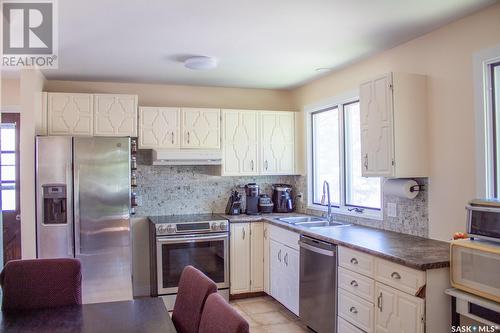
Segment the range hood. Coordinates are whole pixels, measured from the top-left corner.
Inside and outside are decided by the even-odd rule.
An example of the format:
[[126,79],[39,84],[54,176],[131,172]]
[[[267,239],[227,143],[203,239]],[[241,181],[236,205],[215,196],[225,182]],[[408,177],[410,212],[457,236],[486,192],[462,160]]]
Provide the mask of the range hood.
[[192,150],[188,149],[182,150],[157,150],[153,149],[152,156],[152,164],[155,165],[222,165],[222,154],[220,150]]

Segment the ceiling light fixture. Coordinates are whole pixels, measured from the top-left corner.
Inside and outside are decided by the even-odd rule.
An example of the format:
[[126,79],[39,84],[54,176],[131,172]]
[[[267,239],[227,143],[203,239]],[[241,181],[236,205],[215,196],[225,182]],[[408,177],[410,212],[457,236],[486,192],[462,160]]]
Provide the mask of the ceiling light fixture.
[[320,72],[326,72],[331,70],[331,68],[323,67],[319,67],[321,68],[316,68],[315,71]]
[[196,70],[201,70],[212,69],[217,67],[217,61],[215,58],[206,56],[192,56],[194,57],[187,58],[184,62],[184,66],[189,69]]

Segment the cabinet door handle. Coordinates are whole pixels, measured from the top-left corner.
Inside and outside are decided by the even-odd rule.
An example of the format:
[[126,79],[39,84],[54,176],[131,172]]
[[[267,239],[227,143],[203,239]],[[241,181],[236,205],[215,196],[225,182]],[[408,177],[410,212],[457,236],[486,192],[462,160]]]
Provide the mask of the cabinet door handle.
[[255,161],[251,160],[251,170],[254,171],[254,162]]
[[368,170],[368,155],[366,152],[364,159],[364,164],[365,170]]
[[288,266],[288,262],[287,257],[288,259],[288,253],[286,253],[284,257],[284,262],[286,266]]
[[382,300],[383,302],[382,296],[383,298],[381,291],[379,295],[377,298],[377,306],[381,312],[383,308],[383,305]]
[[280,263],[281,261],[281,248],[278,253],[278,259]]
[[351,313],[356,314],[358,313],[358,311],[356,307],[352,306],[349,310]]
[[171,135],[171,142],[173,146],[174,143],[174,132],[172,132]]
[[246,234],[245,229],[242,229],[242,238],[244,241]]
[[354,287],[358,287],[358,284],[356,280],[352,280],[350,283],[350,285]]
[[187,143],[190,144],[190,133],[188,130],[187,135]]
[[358,260],[355,258],[351,258],[350,263],[354,265],[357,265],[358,264]]
[[265,160],[265,169],[267,172],[268,168],[268,162],[269,161]]
[[264,239],[267,239],[267,228],[264,228]]
[[401,275],[397,272],[393,272],[391,275],[391,278],[399,280],[400,278],[401,280]]

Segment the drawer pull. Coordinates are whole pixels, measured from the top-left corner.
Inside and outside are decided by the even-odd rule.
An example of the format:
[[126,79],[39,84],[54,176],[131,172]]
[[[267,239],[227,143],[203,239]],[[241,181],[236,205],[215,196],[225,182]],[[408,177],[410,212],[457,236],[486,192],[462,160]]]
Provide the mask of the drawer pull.
[[400,278],[401,280],[401,275],[399,273],[395,272],[394,271],[391,275],[391,278],[399,280]]
[[352,280],[350,283],[350,285],[354,287],[358,287],[358,284],[356,280]]
[[358,260],[355,258],[351,258],[350,263],[356,265],[358,264]]
[[357,311],[356,307],[352,306],[349,310],[351,313],[356,314],[358,313],[358,309]]
[[377,298],[377,305],[381,312],[382,310],[382,294],[381,292]]

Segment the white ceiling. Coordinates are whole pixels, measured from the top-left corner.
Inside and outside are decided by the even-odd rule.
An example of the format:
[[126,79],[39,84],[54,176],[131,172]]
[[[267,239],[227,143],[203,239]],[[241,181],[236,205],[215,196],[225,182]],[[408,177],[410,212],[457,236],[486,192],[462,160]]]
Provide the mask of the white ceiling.
[[[261,0],[64,0],[59,2],[59,70],[44,70],[47,79],[142,82],[261,88],[292,88],[323,74],[314,69],[322,67],[338,68],[431,31],[445,24],[496,2],[491,0]],[[182,61],[188,55],[205,55],[217,57],[219,64],[217,69],[206,71],[193,71],[183,67]]]

